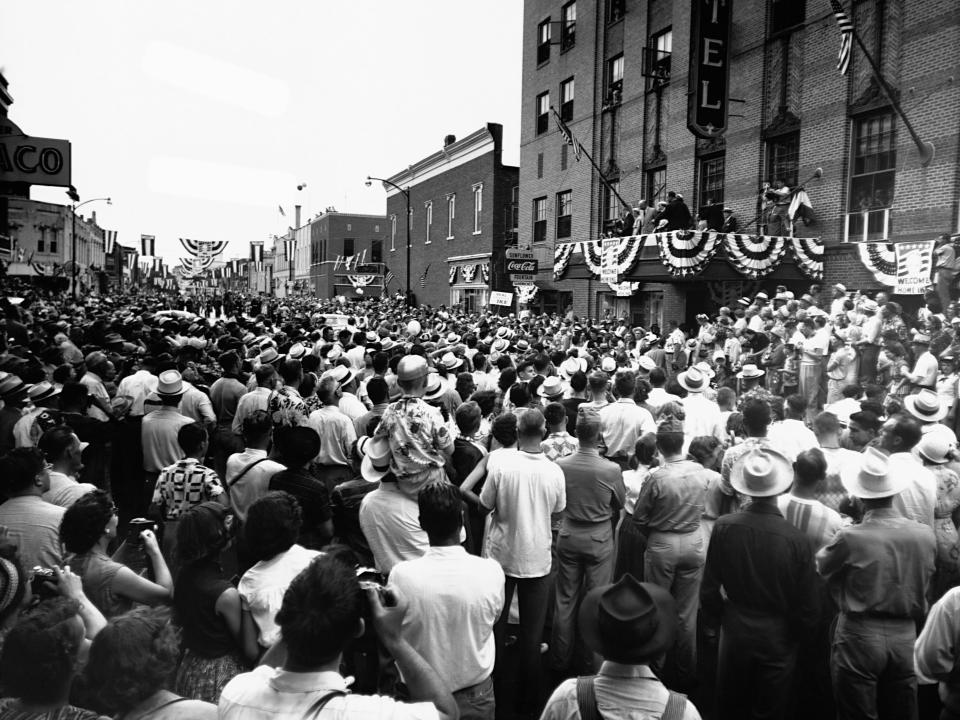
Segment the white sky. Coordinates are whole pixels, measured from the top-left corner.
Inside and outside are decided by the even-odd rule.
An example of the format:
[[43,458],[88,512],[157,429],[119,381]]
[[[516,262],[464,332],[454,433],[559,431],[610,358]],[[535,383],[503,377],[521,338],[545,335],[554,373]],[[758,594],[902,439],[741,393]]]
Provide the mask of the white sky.
[[[157,236],[157,252],[172,262],[185,254],[177,238],[230,241],[224,257],[248,257],[250,240],[263,240],[293,224],[293,205],[302,204],[304,221],[331,205],[341,212],[384,213],[386,197],[379,184],[365,188],[366,175],[386,177],[440,148],[447,133],[462,137],[491,121],[504,124],[504,163],[519,162],[522,0],[273,0],[269,2],[194,0],[152,2],[109,0],[21,0],[0,6],[0,62],[14,100],[9,117],[28,135],[66,139],[72,142],[72,176],[82,200],[110,195],[114,204],[90,203],[81,213],[96,209],[100,226],[117,230],[119,242],[138,248],[140,233]],[[33,199],[69,203],[61,188],[33,187]]]

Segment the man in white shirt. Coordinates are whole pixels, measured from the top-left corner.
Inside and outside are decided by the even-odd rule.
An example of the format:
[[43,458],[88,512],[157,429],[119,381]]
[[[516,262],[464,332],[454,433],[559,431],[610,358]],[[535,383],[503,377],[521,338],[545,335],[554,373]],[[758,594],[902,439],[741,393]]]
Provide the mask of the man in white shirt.
[[82,443],[69,426],[59,425],[48,430],[41,436],[38,446],[47,462],[51,464],[49,472],[50,484],[49,489],[41,496],[45,501],[65,508],[69,507],[80,497],[95,490],[96,486],[89,483],[78,483],[76,477],[83,466],[81,459],[82,451],[89,443]]
[[918,422],[913,418],[906,415],[898,415],[887,420],[882,427],[880,437],[882,450],[889,455],[889,472],[892,477],[908,478],[907,487],[894,497],[893,506],[902,516],[924,524],[934,529],[934,514],[937,501],[937,481],[932,472],[923,466],[919,459],[912,452],[915,446],[920,442],[922,435]]
[[460,543],[462,523],[462,499],[456,486],[449,483],[434,483],[423,487],[418,496],[419,522],[429,539],[430,546],[423,558],[401,562],[390,573],[390,589],[399,592],[409,603],[403,624],[403,637],[437,672],[453,694],[463,718],[494,720],[495,703],[491,676],[495,658],[494,624],[502,612],[505,577],[497,561],[470,556]]
[[256,388],[242,396],[238,402],[232,423],[232,429],[235,434],[241,435],[244,420],[257,411],[266,411],[271,393],[276,387],[278,380],[276,369],[271,365],[267,364],[259,367],[255,372]]
[[602,442],[605,449],[603,453],[607,458],[619,464],[622,469],[629,469],[629,464],[635,453],[636,442],[642,435],[655,434],[656,428],[652,415],[648,410],[637,405],[633,398],[636,385],[636,376],[632,370],[622,370],[615,375],[614,388],[617,400],[600,408],[599,415],[602,426]]
[[157,387],[156,363],[152,357],[145,357],[139,368],[135,373],[125,377],[120,381],[117,391],[118,396],[126,396],[132,398],[132,403],[130,408],[129,415],[135,417],[144,415],[144,402],[148,394],[155,391]]
[[807,406],[806,400],[800,394],[792,394],[787,397],[783,404],[784,420],[773,423],[769,428],[768,437],[771,446],[793,462],[799,454],[806,450],[817,448],[819,444],[816,436],[804,423],[803,419]]
[[681,398],[678,396],[667,392],[664,388],[667,378],[666,372],[660,368],[654,368],[650,373],[649,378],[652,388],[647,400],[647,405],[651,407],[655,413],[664,405],[668,402],[680,402]]
[[227,461],[224,487],[227,500],[240,521],[244,521],[250,506],[267,492],[271,475],[285,469],[284,465],[268,458],[267,449],[271,444],[273,424],[266,411],[257,411],[245,420],[243,427],[244,451],[230,456]]
[[919,332],[913,336],[911,343],[916,360],[912,371],[904,371],[904,376],[915,388],[935,390],[939,366],[937,358],[930,351],[930,336]]
[[823,411],[814,419],[813,430],[827,465],[824,482],[815,489],[815,497],[828,507],[838,510],[847,493],[841,481],[841,473],[846,464],[860,461],[860,453],[853,450],[842,447],[840,438],[841,426],[839,419],[832,412]]
[[687,396],[680,401],[685,411],[684,426],[685,447],[689,447],[690,442],[696,437],[705,436],[713,436],[722,444],[726,443],[727,437],[724,423],[719,406],[714,402],[705,397],[704,392],[709,386],[709,379],[698,367],[692,367],[678,375],[677,382],[688,392]]
[[[481,505],[491,512],[483,555],[499,562],[506,576],[503,612],[496,626],[498,658],[502,657],[510,604],[516,588],[521,609],[518,646],[521,674],[526,673],[526,682],[521,678],[525,706],[532,707],[540,697],[540,644],[549,600],[552,538],[550,514],[562,511],[566,504],[566,491],[563,470],[543,455],[541,444],[546,429],[544,416],[538,409],[530,409],[518,418],[518,448],[488,455],[487,476],[480,497]],[[496,687],[503,688],[503,671],[496,673]],[[505,688],[496,694],[504,697]]]
[[114,366],[103,352],[96,351],[88,354],[85,358],[86,371],[79,381],[88,387],[89,395],[93,402],[88,411],[88,415],[100,421],[108,421],[112,415],[110,405],[110,398],[104,384],[104,380],[110,380],[115,373]]

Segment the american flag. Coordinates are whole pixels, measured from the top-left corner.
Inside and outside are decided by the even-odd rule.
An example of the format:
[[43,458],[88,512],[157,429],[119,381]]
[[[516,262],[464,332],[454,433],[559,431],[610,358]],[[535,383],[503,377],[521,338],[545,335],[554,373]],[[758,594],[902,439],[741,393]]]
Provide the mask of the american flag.
[[384,276],[384,287],[388,286],[395,278],[394,273],[388,268],[386,268],[386,272]]
[[429,269],[432,263],[428,263],[423,273],[419,279],[419,283],[421,288],[425,288]]
[[853,33],[853,24],[849,17],[838,0],[831,0],[831,5],[841,33],[841,43],[836,67],[840,71],[841,75],[846,75],[849,65],[852,45]]
[[117,238],[117,231],[111,230],[104,230],[104,245],[105,255],[109,256],[113,254]]
[[155,256],[155,236],[142,234],[141,237],[141,255],[148,257]]
[[576,161],[580,161],[582,154],[582,147],[580,143],[573,138],[571,131],[564,121],[555,112],[555,118],[559,132],[563,138],[565,143],[573,147],[574,157]]

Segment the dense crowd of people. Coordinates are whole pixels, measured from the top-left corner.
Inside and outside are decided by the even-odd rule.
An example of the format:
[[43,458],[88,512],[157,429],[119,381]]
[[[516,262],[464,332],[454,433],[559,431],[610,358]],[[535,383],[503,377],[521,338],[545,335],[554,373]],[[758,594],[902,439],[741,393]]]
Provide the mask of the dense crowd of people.
[[917,718],[922,711],[960,719],[960,535],[960,453],[957,448],[960,310],[933,291],[911,312],[882,292],[864,294],[839,285],[793,293],[783,285],[696,316],[695,324],[634,325],[627,319],[407,306],[401,299],[274,299],[228,296],[213,300],[126,296],[81,299],[28,294],[17,304],[0,300],[5,317],[0,354],[0,720],[219,718],[407,717],[482,720],[525,718]]

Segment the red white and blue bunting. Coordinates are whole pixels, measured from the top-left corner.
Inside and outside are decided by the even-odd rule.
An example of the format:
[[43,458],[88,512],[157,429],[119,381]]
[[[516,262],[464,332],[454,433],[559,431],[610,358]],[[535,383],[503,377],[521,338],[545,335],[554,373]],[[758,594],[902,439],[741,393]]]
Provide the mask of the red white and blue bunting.
[[579,243],[574,242],[555,245],[554,256],[553,274],[554,280],[559,280],[564,276],[568,267],[572,255],[575,250],[579,249]]
[[743,275],[756,279],[762,278],[769,274],[779,266],[787,247],[787,238],[778,236],[753,236],[737,233],[723,235],[729,262]]
[[639,282],[622,281],[618,283],[607,283],[612,291],[614,291],[618,296],[623,297],[629,293],[629,295],[633,295],[638,290],[641,283]]
[[449,285],[453,285],[456,281],[456,278],[459,267],[455,265],[450,267],[449,272]]
[[888,286],[897,286],[897,263],[894,245],[890,243],[858,243],[859,258],[863,264],[873,275],[878,282]]
[[485,263],[480,266],[481,270],[481,276],[483,284],[489,285],[490,277],[490,267],[489,263]]
[[719,236],[716,232],[690,231],[672,231],[656,235],[661,261],[673,277],[683,277],[697,274],[703,270],[713,257],[719,248]]
[[373,283],[377,276],[368,274],[366,275],[346,275],[347,278],[350,283],[355,289],[365,287]]
[[536,295],[539,288],[533,284],[522,284],[520,285],[515,285],[515,288],[518,302],[522,304],[529,303]]
[[824,265],[824,245],[819,239],[811,238],[792,238],[790,245],[798,267],[806,276],[814,280],[822,280]]
[[478,269],[480,266],[476,264],[472,264],[470,265],[463,265],[460,270],[463,283],[473,283]]

